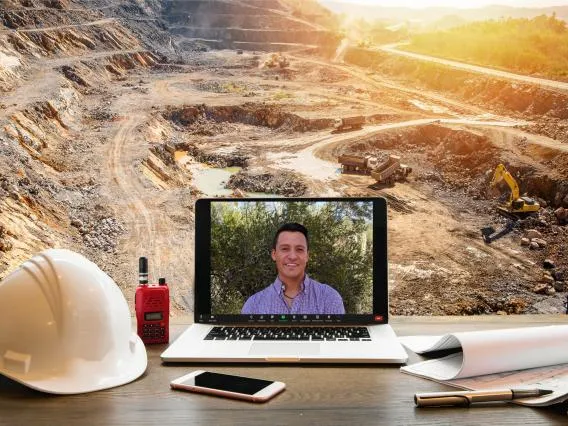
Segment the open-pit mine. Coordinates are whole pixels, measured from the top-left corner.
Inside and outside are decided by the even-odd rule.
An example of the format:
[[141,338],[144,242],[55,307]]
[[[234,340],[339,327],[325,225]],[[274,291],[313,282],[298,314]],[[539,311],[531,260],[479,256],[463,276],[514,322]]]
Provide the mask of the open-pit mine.
[[[389,204],[389,251],[390,307],[394,315],[447,315],[549,313],[565,312],[568,286],[568,89],[566,83],[551,84],[458,68],[385,50],[357,47],[343,41],[334,15],[314,1],[266,0],[185,1],[177,0],[5,0],[0,7],[0,279],[39,251],[53,247],[73,249],[94,261],[118,283],[132,307],[139,255],[149,257],[151,277],[168,277],[175,315],[193,310],[194,200],[204,196],[384,196]],[[509,233],[489,244],[483,240],[480,228],[505,226],[509,219],[495,212],[500,200],[487,193],[498,164],[505,164],[521,190],[540,204],[538,213],[517,220]],[[348,173],[337,159],[341,156],[372,157],[379,163],[395,155],[413,171],[400,178],[381,183],[368,172]]]

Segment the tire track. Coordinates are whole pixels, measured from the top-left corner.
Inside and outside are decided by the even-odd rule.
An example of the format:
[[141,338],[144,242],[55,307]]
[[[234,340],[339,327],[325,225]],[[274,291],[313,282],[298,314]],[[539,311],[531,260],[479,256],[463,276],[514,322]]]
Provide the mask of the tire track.
[[156,258],[154,244],[157,225],[151,211],[144,201],[145,189],[138,179],[135,164],[135,159],[129,146],[135,140],[134,131],[144,120],[140,117],[134,117],[130,116],[121,124],[112,140],[107,162],[112,180],[117,185],[121,198],[116,202],[126,210],[126,216],[130,218],[130,235],[123,248],[128,252],[137,253],[142,248],[145,256]]

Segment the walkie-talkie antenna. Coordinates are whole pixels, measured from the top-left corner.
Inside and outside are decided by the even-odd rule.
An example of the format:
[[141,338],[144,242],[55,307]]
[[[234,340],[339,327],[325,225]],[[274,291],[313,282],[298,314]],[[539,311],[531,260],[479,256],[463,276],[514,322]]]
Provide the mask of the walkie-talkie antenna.
[[140,257],[139,260],[139,284],[142,285],[147,285],[148,283],[148,261],[146,257]]

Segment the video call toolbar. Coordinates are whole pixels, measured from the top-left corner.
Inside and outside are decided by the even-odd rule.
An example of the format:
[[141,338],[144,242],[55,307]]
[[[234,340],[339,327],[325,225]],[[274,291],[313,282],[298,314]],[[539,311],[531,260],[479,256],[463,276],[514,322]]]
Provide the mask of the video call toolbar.
[[263,324],[315,324],[313,323],[323,324],[364,322],[371,323],[382,323],[386,319],[381,315],[372,315],[368,314],[358,315],[316,314],[272,314],[238,315],[226,315],[200,314],[198,320],[202,323],[240,323]]

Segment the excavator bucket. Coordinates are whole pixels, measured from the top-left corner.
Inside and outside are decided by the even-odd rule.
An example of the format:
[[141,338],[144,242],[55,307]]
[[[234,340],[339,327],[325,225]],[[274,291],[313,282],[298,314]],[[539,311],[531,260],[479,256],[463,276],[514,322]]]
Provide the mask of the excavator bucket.
[[485,243],[488,244],[502,237],[510,232],[514,229],[517,224],[517,220],[509,220],[507,224],[501,228],[496,231],[492,226],[481,228],[482,237]]

